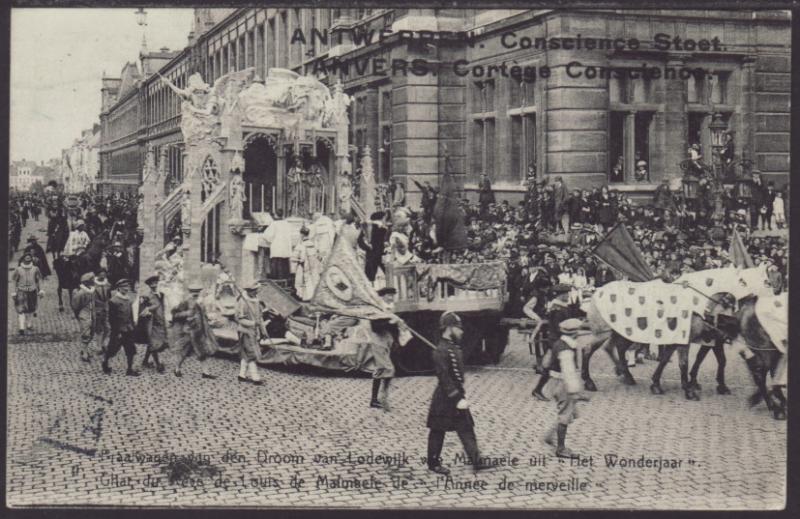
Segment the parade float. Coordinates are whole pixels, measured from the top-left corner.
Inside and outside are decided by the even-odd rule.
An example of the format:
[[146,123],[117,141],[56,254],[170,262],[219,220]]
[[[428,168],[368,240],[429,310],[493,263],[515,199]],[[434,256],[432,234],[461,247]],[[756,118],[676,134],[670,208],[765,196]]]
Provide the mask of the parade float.
[[[143,239],[140,251],[141,276],[160,273],[160,290],[164,293],[167,312],[186,296],[188,283],[200,281],[204,287],[202,298],[222,350],[234,351],[237,339],[236,308],[241,286],[254,281],[262,281],[259,297],[271,322],[262,344],[262,363],[303,364],[348,371],[372,371],[370,345],[374,340],[368,321],[390,313],[366,278],[352,246],[346,248],[338,237],[322,269],[319,285],[310,301],[295,300],[285,280],[267,280],[269,257],[263,238],[275,215],[282,213],[293,229],[292,244],[300,242],[300,229],[315,213],[337,219],[354,211],[364,222],[376,208],[376,188],[367,151],[357,179],[353,173],[349,156],[347,107],[350,103],[339,82],[330,89],[314,78],[281,69],[270,69],[265,79],[260,79],[252,68],[224,75],[210,87],[197,73],[190,76],[184,89],[165,81],[182,101],[181,128],[184,140],[182,183],[175,185],[168,181],[166,149],[147,148],[140,194],[138,221]],[[385,284],[398,288],[395,310],[418,334],[399,354],[398,363],[410,373],[430,370],[430,347],[439,332],[430,326],[445,309],[475,314],[468,322],[468,349],[483,348],[501,352],[506,340],[492,331],[505,301],[505,274],[504,265],[457,265],[435,264],[387,268]]]

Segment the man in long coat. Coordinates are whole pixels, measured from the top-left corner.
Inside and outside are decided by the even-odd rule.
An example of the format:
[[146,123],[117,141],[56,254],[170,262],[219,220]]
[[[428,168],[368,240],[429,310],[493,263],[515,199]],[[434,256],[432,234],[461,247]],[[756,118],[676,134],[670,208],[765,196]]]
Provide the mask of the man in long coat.
[[180,351],[180,359],[175,370],[175,376],[182,377],[181,368],[185,360],[193,353],[197,356],[198,361],[203,365],[202,378],[213,379],[218,377],[209,373],[205,360],[216,353],[218,347],[216,339],[210,327],[204,308],[200,305],[199,300],[202,285],[198,282],[191,284],[188,288],[190,295],[172,309],[173,323],[177,324],[176,341],[177,346]]
[[86,273],[81,278],[81,283],[77,292],[71,299],[71,307],[79,325],[81,337],[81,348],[80,357],[83,362],[90,362],[92,354],[90,346],[93,339],[96,327],[96,313],[94,283],[94,276],[90,273]]
[[109,307],[109,303],[112,294],[111,285],[108,280],[106,270],[101,268],[97,272],[94,278],[94,335],[98,352],[105,353],[107,343],[110,337],[110,328],[108,315]]
[[300,231],[301,237],[301,242],[296,245],[293,251],[291,260],[294,265],[295,271],[295,278],[294,285],[298,298],[304,301],[308,301],[312,298],[321,275],[322,266],[317,248],[309,236],[310,231],[307,227],[303,226]]
[[492,189],[491,182],[487,175],[484,172],[479,183],[479,202],[481,215],[484,219],[488,214],[488,210],[490,205],[495,203],[495,197]]
[[383,270],[383,258],[386,244],[389,237],[389,230],[384,222],[386,215],[382,212],[375,212],[370,217],[371,221],[369,224],[369,239],[366,232],[362,232],[358,240],[358,244],[365,252],[365,273],[370,282],[374,282],[379,268]]
[[22,257],[21,263],[15,270],[12,276],[12,282],[14,287],[13,298],[19,322],[19,334],[24,336],[26,328],[30,331],[33,327],[32,320],[32,316],[36,314],[38,303],[38,299],[41,294],[41,286],[42,276],[36,265],[34,265],[32,256],[30,252],[25,252]]
[[476,472],[489,467],[481,461],[474,429],[474,423],[466,396],[464,385],[464,370],[463,355],[459,344],[463,336],[463,326],[460,317],[453,312],[447,311],[440,318],[440,328],[442,332],[437,348],[432,355],[438,382],[431,401],[427,421],[429,430],[427,463],[430,470],[439,474],[447,475],[451,472],[441,464],[441,453],[446,431],[456,431]]
[[244,292],[238,302],[237,315],[240,355],[240,370],[238,378],[239,382],[250,382],[256,385],[263,385],[263,381],[258,373],[257,362],[260,357],[260,350],[259,339],[267,335],[260,302],[257,296],[259,284],[254,281],[244,287]]
[[145,283],[150,290],[150,295],[141,297],[139,319],[145,331],[144,335],[147,343],[147,350],[143,362],[143,366],[149,366],[149,357],[153,358],[158,373],[164,373],[165,369],[159,358],[158,354],[168,348],[167,324],[163,296],[157,289],[159,281],[159,275],[154,275],[146,278]]
[[110,340],[102,364],[103,372],[110,375],[112,371],[108,364],[109,360],[119,352],[120,348],[124,349],[127,361],[126,376],[140,376],[139,372],[134,370],[133,366],[136,349],[134,336],[135,328],[133,309],[133,302],[129,295],[130,283],[126,278],[116,282],[109,304]]

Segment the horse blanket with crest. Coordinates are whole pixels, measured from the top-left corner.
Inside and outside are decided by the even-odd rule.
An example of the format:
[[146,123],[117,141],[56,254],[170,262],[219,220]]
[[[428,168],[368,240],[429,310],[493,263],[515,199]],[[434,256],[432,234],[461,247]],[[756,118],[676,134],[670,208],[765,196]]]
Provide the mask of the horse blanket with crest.
[[786,353],[786,343],[788,340],[788,292],[783,292],[779,295],[765,296],[760,296],[757,301],[755,307],[756,317],[766,332],[777,349],[782,353]]
[[633,342],[649,344],[688,344],[690,340],[691,320],[693,312],[702,316],[705,310],[707,299],[693,290],[674,284],[667,284],[660,280],[646,282],[614,281],[595,291],[592,300],[602,320],[623,337]]

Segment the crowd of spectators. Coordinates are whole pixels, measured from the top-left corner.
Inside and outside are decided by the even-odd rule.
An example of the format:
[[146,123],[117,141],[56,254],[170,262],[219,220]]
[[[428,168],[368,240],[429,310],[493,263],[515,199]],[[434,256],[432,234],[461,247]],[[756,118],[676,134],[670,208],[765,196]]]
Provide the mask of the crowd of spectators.
[[[526,198],[515,205],[506,200],[498,202],[485,195],[474,202],[461,198],[460,205],[465,217],[467,247],[445,253],[435,240],[429,200],[421,210],[400,209],[401,224],[397,225],[398,211],[394,213],[394,225],[389,234],[389,260],[397,264],[421,262],[474,263],[500,260],[508,265],[508,283],[512,304],[524,305],[535,287],[563,285],[580,288],[598,286],[622,276],[595,259],[591,251],[615,224],[624,223],[654,276],[670,281],[686,272],[731,266],[730,241],[736,229],[755,264],[766,263],[770,272],[785,286],[788,273],[788,251],[786,233],[753,233],[757,230],[782,228],[787,216],[772,211],[767,220],[761,205],[757,207],[758,218],[751,219],[752,200],[737,199],[728,191],[723,197],[721,211],[703,201],[687,201],[666,183],[658,189],[650,203],[634,202],[625,193],[603,188],[567,191],[562,180],[558,179],[551,185],[538,182]],[[776,193],[768,195],[783,200]],[[788,205],[780,207],[788,213]]]

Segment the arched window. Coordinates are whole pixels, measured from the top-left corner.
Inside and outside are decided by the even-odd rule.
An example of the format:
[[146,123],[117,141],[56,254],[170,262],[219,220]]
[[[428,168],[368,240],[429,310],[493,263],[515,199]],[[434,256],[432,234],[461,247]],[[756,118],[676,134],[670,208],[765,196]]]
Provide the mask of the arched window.
[[210,263],[214,261],[220,254],[220,224],[224,200],[215,205],[206,215],[201,227],[201,262]]
[[208,197],[214,192],[221,181],[219,170],[214,160],[209,156],[204,163],[201,170],[202,178],[202,184],[201,199],[204,203]]

